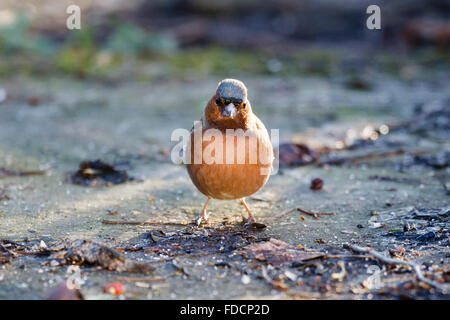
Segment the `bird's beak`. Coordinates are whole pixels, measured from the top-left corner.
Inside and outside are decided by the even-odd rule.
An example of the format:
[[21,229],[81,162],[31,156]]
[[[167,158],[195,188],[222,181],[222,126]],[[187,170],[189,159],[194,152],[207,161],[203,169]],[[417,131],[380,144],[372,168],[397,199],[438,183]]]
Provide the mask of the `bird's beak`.
[[230,103],[222,108],[221,107],[221,112],[222,116],[227,117],[233,117],[235,115],[236,109],[236,108],[233,103]]

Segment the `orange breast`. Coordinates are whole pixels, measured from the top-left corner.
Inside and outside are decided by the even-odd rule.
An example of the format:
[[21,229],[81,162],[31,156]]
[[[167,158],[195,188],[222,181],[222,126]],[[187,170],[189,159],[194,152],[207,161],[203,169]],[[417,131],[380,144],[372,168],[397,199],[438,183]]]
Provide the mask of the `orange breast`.
[[200,192],[211,198],[228,200],[241,198],[251,195],[259,190],[267,181],[270,175],[273,159],[273,151],[269,136],[265,128],[231,133],[217,130],[213,131],[204,128],[195,130],[191,134],[190,141],[186,147],[186,154],[191,156],[191,164],[186,164],[188,172],[194,184]]

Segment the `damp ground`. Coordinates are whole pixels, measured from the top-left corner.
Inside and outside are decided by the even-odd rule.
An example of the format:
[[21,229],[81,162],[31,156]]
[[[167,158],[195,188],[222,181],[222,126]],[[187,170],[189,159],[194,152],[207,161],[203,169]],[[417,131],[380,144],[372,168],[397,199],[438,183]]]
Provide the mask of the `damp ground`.
[[[241,223],[241,216],[245,211],[238,201],[211,201],[209,224],[198,228],[190,224],[199,213],[205,199],[193,186],[184,167],[170,162],[171,134],[177,128],[190,129],[220,80],[221,76],[171,77],[104,83],[61,76],[29,77],[12,75],[0,81],[0,86],[7,95],[0,107],[0,185],[0,235],[3,258],[0,263],[0,299],[44,299],[72,275],[71,260],[61,260],[74,240],[89,240],[115,250],[123,257],[152,267],[138,272],[125,269],[111,270],[97,261],[80,264],[82,294],[88,299],[254,299],[263,297],[277,299],[308,298],[345,299],[390,298],[449,298],[448,294],[419,281],[412,270],[400,265],[393,266],[351,250],[346,245],[370,246],[385,255],[418,263],[429,278],[444,285],[449,282],[449,201],[448,195],[449,111],[448,74],[438,70],[431,74],[414,73],[410,81],[374,70],[358,82],[349,82],[346,76],[293,76],[235,75],[246,83],[254,111],[269,129],[280,129],[280,142],[295,142],[326,151],[324,159],[346,157],[340,164],[327,163],[282,167],[259,193],[248,199],[254,214],[268,227],[261,229],[249,228]],[[81,161],[98,159],[114,165],[135,179],[115,185],[91,187],[71,183],[67,177],[77,171]],[[103,287],[112,280],[121,282],[126,289],[119,297],[104,292]],[[157,225],[105,224],[104,220],[124,222],[176,222],[173,226]],[[315,217],[296,210],[275,219],[269,219],[291,208],[336,214]],[[374,270],[380,270],[381,285],[368,284]],[[322,190],[310,190],[310,183],[315,177],[323,180]],[[252,245],[268,245],[262,256],[254,254]],[[286,251],[291,252],[274,262],[270,258]],[[383,125],[393,129],[399,124],[399,129],[386,132]]]

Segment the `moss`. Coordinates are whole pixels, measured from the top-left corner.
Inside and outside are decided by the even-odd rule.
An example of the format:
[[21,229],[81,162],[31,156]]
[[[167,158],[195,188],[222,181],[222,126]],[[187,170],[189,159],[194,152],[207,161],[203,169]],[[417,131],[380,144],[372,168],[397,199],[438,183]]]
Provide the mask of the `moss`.
[[427,67],[439,67],[444,64],[448,66],[450,63],[450,50],[444,48],[434,47],[431,47],[419,50],[415,53],[413,57],[415,61],[421,65]]
[[208,47],[202,49],[198,48],[186,50],[175,54],[165,55],[163,58],[168,64],[173,72],[191,72],[203,74],[218,73],[227,75],[231,75],[237,73],[255,73],[259,74],[268,72],[263,58],[254,52],[242,50],[238,52],[217,47]]
[[305,74],[326,76],[331,74],[336,71],[339,63],[340,56],[335,52],[333,52],[328,49],[310,49],[308,50],[303,50],[296,52],[293,56],[294,63],[296,73]]
[[104,46],[106,50],[122,54],[129,54],[144,55],[150,53],[166,53],[175,52],[178,48],[176,40],[171,34],[165,33],[152,33],[148,32],[139,26],[138,25],[126,22],[119,22],[112,33],[107,40]]
[[17,13],[16,16],[16,20],[13,24],[0,27],[0,53],[5,55],[28,54],[48,55],[53,53],[57,46],[49,39],[37,33],[31,32],[29,20],[24,14]]

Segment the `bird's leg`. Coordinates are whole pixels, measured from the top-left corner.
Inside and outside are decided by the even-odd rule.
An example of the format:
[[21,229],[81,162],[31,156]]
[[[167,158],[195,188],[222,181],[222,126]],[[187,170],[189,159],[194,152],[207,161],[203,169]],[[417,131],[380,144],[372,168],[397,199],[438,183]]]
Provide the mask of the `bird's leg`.
[[201,212],[201,213],[197,219],[196,222],[197,225],[200,226],[202,222],[206,223],[208,221],[207,206],[210,200],[209,196],[205,203]]
[[248,221],[251,223],[255,223],[256,221],[253,215],[250,210],[245,201],[245,198],[243,198],[242,197],[241,202],[244,206],[248,213]]

